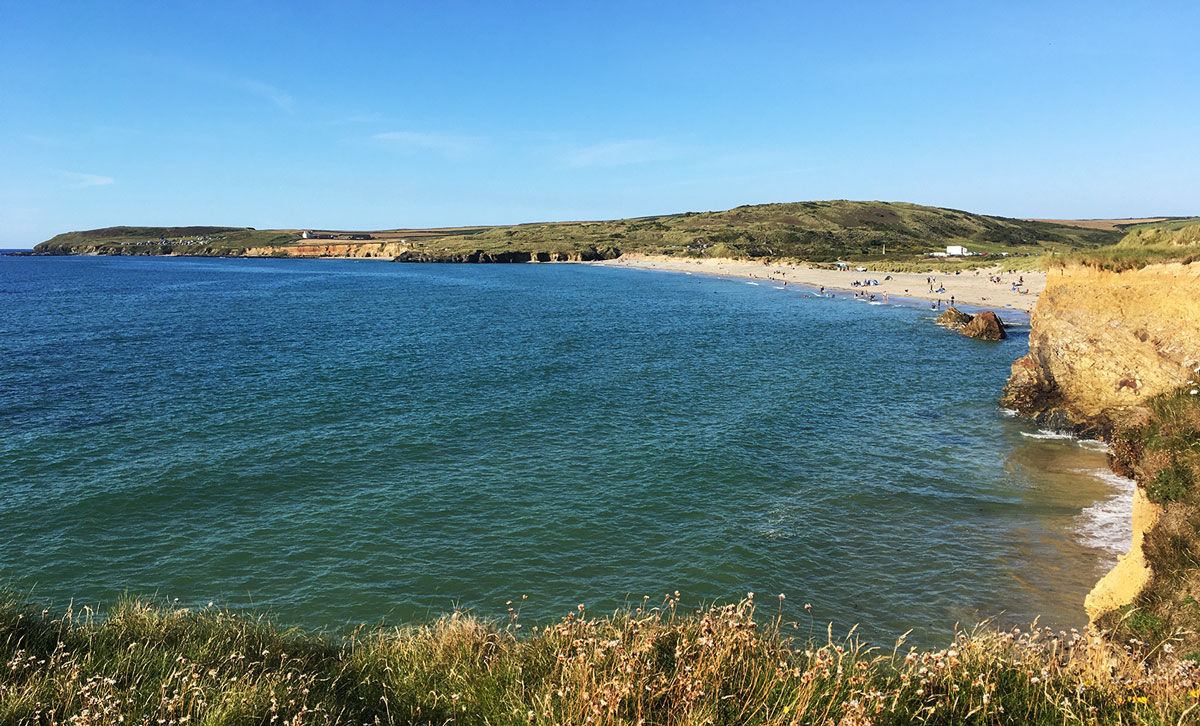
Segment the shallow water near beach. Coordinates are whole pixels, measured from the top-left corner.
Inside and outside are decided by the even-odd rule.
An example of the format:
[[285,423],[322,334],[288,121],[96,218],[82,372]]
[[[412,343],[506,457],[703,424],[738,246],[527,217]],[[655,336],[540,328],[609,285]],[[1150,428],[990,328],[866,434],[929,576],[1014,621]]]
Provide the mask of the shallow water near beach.
[[462,606],[486,617],[504,617],[508,599],[521,602],[526,623],[556,617],[584,602],[594,614],[679,590],[685,604],[734,599],[751,590],[768,607],[809,625],[802,605],[811,602],[815,620],[886,642],[908,629],[929,642],[986,617],[1067,627],[1083,625],[1082,598],[1128,541],[1128,491],[1106,471],[1103,451],[1047,436],[1001,412],[996,402],[1012,361],[1025,352],[1028,321],[1014,320],[1013,338],[998,344],[971,340],[936,327],[929,309],[821,298],[737,280],[580,265],[407,265],[345,260],[87,258],[0,258],[0,581],[41,603],[105,605],[124,592],[271,610],[283,622],[336,629],[353,623],[424,619]]

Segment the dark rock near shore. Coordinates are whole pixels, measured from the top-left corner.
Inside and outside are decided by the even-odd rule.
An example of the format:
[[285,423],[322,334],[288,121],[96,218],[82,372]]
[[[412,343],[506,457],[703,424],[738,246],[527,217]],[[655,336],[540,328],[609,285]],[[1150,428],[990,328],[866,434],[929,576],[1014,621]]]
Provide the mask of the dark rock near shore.
[[960,330],[968,325],[972,320],[972,316],[962,312],[955,307],[948,307],[936,320],[937,324],[952,330]]
[[988,311],[971,318],[968,324],[961,328],[959,332],[964,335],[978,339],[998,341],[1008,337],[1002,322],[994,312]]

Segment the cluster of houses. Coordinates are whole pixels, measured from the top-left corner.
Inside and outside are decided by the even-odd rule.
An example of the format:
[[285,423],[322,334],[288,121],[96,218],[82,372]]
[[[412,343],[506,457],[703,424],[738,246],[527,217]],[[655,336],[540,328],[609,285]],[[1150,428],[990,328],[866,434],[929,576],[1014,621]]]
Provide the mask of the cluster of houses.
[[206,237],[187,238],[183,238],[176,240],[168,239],[164,237],[131,243],[134,246],[160,246],[164,245],[181,246],[199,245],[208,244],[215,240],[219,240],[225,238],[222,236],[215,237],[205,236]]

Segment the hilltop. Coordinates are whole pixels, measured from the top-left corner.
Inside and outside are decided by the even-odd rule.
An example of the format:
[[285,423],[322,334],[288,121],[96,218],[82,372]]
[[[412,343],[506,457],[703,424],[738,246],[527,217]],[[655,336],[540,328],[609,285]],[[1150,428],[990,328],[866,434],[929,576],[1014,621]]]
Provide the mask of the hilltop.
[[898,202],[836,200],[742,206],[726,211],[685,213],[605,221],[557,222],[499,226],[363,231],[317,231],[294,229],[261,230],[225,227],[117,227],[61,234],[36,246],[33,254],[353,256],[387,256],[416,261],[507,261],[604,259],[630,252],[675,256],[738,258],[785,258],[817,262],[845,260],[911,263],[950,245],[962,245],[977,253],[1027,255],[1088,251],[1117,242],[1123,233],[1116,229],[980,215],[963,211]]

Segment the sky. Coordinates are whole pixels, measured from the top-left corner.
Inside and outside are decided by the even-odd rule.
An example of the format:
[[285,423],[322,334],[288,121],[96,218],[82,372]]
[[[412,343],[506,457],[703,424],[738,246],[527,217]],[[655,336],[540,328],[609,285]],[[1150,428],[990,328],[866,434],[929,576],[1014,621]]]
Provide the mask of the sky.
[[615,218],[820,198],[906,201],[1014,217],[1089,218],[1200,214],[1200,2],[1178,2],[935,2],[878,0],[859,2],[403,2],[37,2],[0,0],[0,247],[27,248],[59,232],[124,224],[370,229]]

